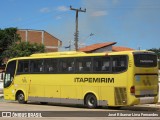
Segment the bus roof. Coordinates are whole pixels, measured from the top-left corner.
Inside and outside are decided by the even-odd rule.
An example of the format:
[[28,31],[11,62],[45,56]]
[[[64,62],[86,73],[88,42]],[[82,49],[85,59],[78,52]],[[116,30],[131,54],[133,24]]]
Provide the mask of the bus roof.
[[34,59],[38,58],[36,59],[41,58],[54,58],[69,57],[74,57],[89,56],[100,56],[115,55],[122,55],[127,54],[125,55],[130,54],[132,54],[134,52],[150,52],[152,51],[140,50],[136,50],[132,51],[127,51],[115,52],[111,52],[95,53],[91,53],[79,52],[73,51],[57,52],[43,53],[33,54],[27,57],[22,57],[14,58],[8,61],[19,59]]
[[66,51],[62,52],[53,52],[45,53],[33,54],[29,56],[33,57],[44,56],[56,56],[69,55],[74,55],[83,54],[83,55],[87,53],[82,52],[70,51],[66,52]]

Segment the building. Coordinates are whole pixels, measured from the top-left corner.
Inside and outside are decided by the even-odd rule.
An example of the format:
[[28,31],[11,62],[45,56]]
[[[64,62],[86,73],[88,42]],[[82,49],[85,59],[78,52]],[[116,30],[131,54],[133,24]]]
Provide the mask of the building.
[[120,46],[112,46],[112,51],[114,52],[123,51],[127,51],[134,50],[134,49],[126,47]]
[[44,44],[45,48],[46,48],[46,52],[57,52],[59,47],[62,45],[62,41],[52,35],[47,32],[43,30],[39,30],[23,29],[18,29],[17,32],[17,34],[19,34],[21,38],[22,41],[24,41],[32,43]]
[[112,46],[116,44],[116,42],[106,42],[104,43],[99,43],[84,47],[79,49],[79,51],[85,52],[88,53],[95,53],[102,52],[111,51],[115,52],[122,51],[126,51],[135,50],[127,47],[114,46]]

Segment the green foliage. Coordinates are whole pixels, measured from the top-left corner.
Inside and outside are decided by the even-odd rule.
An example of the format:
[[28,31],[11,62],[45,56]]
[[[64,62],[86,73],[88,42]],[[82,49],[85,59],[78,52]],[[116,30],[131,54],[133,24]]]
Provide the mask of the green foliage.
[[18,43],[17,44],[15,43],[8,47],[8,49],[3,52],[2,55],[2,59],[6,58],[10,58],[9,59],[11,58],[18,57],[28,56],[34,53],[40,53],[45,51],[45,49],[44,45],[35,43],[33,44],[32,44],[28,42],[22,42]]
[[149,51],[152,51],[156,53],[159,59],[160,57],[160,47],[159,49],[155,48],[151,48],[153,49],[149,49]]
[[21,38],[20,37],[17,33],[17,28],[8,28],[4,29],[0,29],[0,44],[1,54],[0,52],[1,56],[0,55],[1,59],[1,60],[5,58],[9,58],[10,60],[10,58],[19,57],[28,56],[34,53],[38,53],[46,51],[45,50],[45,49],[44,45],[33,43],[35,44],[32,44],[28,42],[21,42]]
[[0,29],[0,47],[2,50],[3,51],[7,49],[8,47],[9,46],[13,44],[11,43],[14,43],[21,40],[20,39],[20,38],[18,34],[17,33],[17,28],[7,28],[3,30]]
[[159,61],[158,62],[159,70],[160,68],[160,47],[159,49],[153,48],[148,50],[151,51],[152,51],[156,53],[158,57]]

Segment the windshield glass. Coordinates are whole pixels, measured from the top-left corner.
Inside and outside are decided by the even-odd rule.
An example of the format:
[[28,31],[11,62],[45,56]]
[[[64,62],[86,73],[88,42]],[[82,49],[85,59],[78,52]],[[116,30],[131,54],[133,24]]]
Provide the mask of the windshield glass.
[[134,58],[135,66],[138,67],[156,67],[157,65],[157,56],[155,54],[151,53],[134,53]]
[[9,87],[13,80],[15,72],[16,65],[16,61],[12,61],[8,63],[6,70],[4,81],[4,88]]

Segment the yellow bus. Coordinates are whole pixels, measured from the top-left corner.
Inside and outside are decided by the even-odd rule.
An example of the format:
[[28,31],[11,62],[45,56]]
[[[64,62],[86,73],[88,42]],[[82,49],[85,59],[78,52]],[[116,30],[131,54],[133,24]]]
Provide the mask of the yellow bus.
[[28,57],[24,57],[16,58],[9,60],[6,68],[4,80],[4,99],[9,100],[18,100],[19,103],[25,103],[28,101],[34,101],[42,103],[48,103],[48,102],[68,104],[79,104],[87,106],[89,108],[94,108],[98,106],[114,106],[112,107],[130,106],[140,104],[157,103],[158,99],[158,76],[157,57],[154,52],[144,51],[129,51],[119,52],[97,53],[91,53],[77,52],[71,51],[73,52],[62,52],[48,53],[34,54]]

